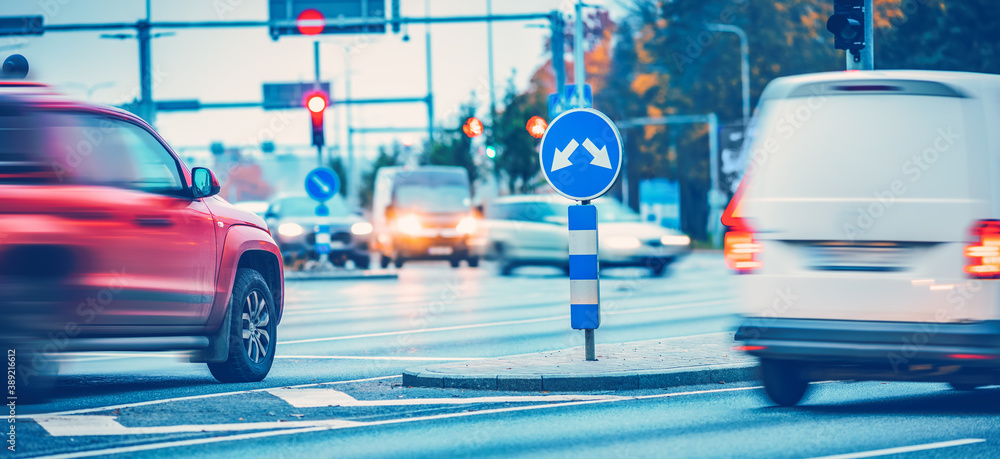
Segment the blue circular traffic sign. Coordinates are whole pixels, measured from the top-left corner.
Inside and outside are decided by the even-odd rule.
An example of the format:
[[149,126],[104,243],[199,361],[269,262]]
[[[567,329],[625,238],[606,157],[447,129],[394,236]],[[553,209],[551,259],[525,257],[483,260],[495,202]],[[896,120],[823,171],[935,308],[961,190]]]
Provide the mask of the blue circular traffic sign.
[[543,174],[550,185],[560,194],[568,198],[579,201],[588,201],[604,195],[616,181],[622,167],[623,145],[619,131],[612,121],[599,111],[588,108],[568,110],[554,119],[543,137],[539,152]]
[[330,199],[339,192],[340,184],[340,180],[336,173],[332,169],[324,167],[318,167],[307,174],[305,181],[305,190],[309,197],[320,202],[324,202]]

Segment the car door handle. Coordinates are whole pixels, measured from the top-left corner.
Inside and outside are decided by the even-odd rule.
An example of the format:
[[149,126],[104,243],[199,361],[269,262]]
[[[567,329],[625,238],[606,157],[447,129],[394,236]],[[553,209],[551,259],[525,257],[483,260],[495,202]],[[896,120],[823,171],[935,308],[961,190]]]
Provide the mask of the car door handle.
[[173,226],[174,224],[173,220],[168,217],[162,216],[141,216],[135,218],[134,221],[137,225],[141,226],[158,227],[164,227]]

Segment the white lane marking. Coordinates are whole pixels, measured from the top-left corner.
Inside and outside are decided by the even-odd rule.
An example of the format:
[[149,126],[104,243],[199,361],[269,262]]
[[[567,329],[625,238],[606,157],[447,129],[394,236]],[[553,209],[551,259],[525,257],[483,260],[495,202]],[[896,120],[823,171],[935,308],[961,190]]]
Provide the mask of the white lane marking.
[[825,456],[813,458],[814,459],[849,459],[873,457],[897,454],[959,446],[984,442],[987,440],[983,439],[968,438],[963,439],[909,446],[898,447],[875,450],[853,453]]
[[[130,408],[181,401],[195,400],[225,396],[264,392],[275,388],[274,387],[266,388],[197,395],[123,404],[92,408],[88,408],[58,412],[24,415],[18,415],[17,418],[30,419],[45,417],[58,416],[79,414]],[[336,385],[383,380],[388,379],[401,378],[397,375],[385,376],[353,380],[316,383],[288,386],[282,386],[288,388],[300,388],[313,387],[327,385]]]
[[307,339],[279,342],[279,345],[297,344],[366,338],[412,334],[459,330],[523,324],[546,322],[569,319],[569,315],[561,315],[559,316],[531,319],[486,323],[461,325],[455,326],[406,330],[398,331],[331,337]]
[[620,399],[626,397],[618,396],[596,395],[553,395],[531,396],[503,396],[458,398],[454,397],[446,398],[389,399],[383,400],[358,400],[343,392],[332,389],[286,389],[282,388],[266,391],[272,395],[279,398],[295,408],[309,408],[333,406],[348,407],[375,407],[398,406],[435,405],[451,405],[493,403],[546,403],[591,400]]
[[125,454],[170,448],[176,448],[232,441],[249,440],[287,435],[361,427],[369,427],[446,419],[533,410],[540,410],[630,400],[636,400],[673,397],[687,395],[753,390],[763,388],[760,386],[696,391],[680,393],[660,394],[609,400],[591,400],[572,402],[493,409],[489,410],[460,412],[409,418],[404,418],[367,422],[361,422],[353,426],[329,427],[325,426],[296,429],[278,430],[218,437],[204,438],[105,449],[46,456],[50,459],[70,459],[117,454]]
[[463,357],[432,357],[378,356],[335,356],[313,355],[276,355],[275,358],[280,359],[319,359],[342,360],[380,360],[419,361],[456,361],[479,360],[486,359],[482,357],[471,357],[467,358]]
[[[307,339],[278,342],[279,345],[297,344],[369,338],[377,337],[459,330],[514,325],[555,321],[568,319],[570,315],[560,315],[540,318],[519,320],[472,324],[443,327],[406,330],[365,334]],[[684,309],[730,303],[732,300],[721,300],[701,301],[668,306],[647,308],[632,310],[608,311],[603,314],[618,315],[624,315],[658,311]]]
[[36,418],[33,420],[52,436],[57,437],[147,435],[185,433],[218,432],[285,429],[313,427],[331,427],[340,428],[357,426],[359,422],[335,419],[311,421],[265,422],[231,423],[227,424],[204,424],[134,427],[127,427],[116,421],[117,416],[57,416]]

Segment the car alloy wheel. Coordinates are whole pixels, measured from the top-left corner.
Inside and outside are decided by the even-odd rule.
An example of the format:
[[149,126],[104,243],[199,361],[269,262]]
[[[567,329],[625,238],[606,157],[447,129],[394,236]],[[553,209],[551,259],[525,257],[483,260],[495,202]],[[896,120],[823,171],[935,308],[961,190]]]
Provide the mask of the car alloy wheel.
[[272,341],[268,329],[270,318],[264,294],[255,288],[248,293],[243,303],[242,324],[242,333],[244,348],[250,361],[255,364],[262,362],[268,355]]

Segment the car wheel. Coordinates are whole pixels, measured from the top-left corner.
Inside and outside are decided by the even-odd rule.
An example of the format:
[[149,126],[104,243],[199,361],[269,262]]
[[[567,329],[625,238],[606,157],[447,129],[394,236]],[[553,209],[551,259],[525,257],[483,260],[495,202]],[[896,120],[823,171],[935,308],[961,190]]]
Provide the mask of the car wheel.
[[478,268],[480,264],[480,258],[478,257],[472,257],[467,260],[468,267],[473,268]]
[[650,268],[651,275],[654,277],[662,277],[666,274],[669,264],[664,263],[657,266]]
[[379,266],[383,269],[387,269],[391,263],[392,262],[391,258],[385,255],[383,255],[379,254]]
[[364,255],[354,259],[354,264],[357,269],[366,270],[370,268],[371,261],[370,256]]
[[781,360],[761,359],[760,365],[761,377],[765,392],[769,399],[778,405],[787,407],[796,405],[803,399],[809,387],[809,382],[802,374],[799,362]]
[[952,389],[960,391],[971,391],[975,390],[980,386],[975,384],[955,382],[948,382],[949,385]]
[[461,263],[461,259],[457,258],[453,258],[449,260],[449,263],[452,268],[459,268]]
[[405,261],[401,256],[397,255],[393,260],[393,262],[394,266],[398,269],[402,268],[405,262]]
[[496,256],[497,265],[501,276],[508,276],[512,275],[513,271],[516,267],[510,259],[506,256],[505,247],[501,244],[496,244],[494,249]]
[[214,377],[221,382],[255,382],[264,379],[272,366],[277,342],[276,326],[273,297],[263,277],[253,269],[241,268],[237,272],[232,294],[229,320],[231,320],[229,350],[227,361],[207,364]]

